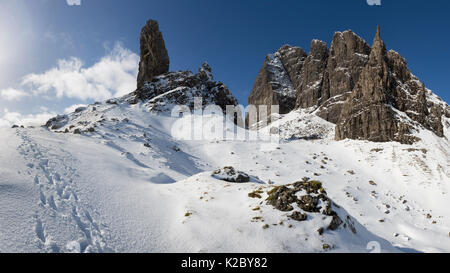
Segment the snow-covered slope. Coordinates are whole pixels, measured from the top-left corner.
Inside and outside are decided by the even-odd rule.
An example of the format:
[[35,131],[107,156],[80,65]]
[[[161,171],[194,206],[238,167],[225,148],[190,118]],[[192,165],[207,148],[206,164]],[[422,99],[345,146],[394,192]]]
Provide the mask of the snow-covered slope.
[[[176,251],[199,252],[319,252],[326,251],[349,252],[367,252],[367,247],[380,246],[386,252],[407,251],[450,252],[450,214],[446,206],[449,202],[450,179],[449,128],[445,127],[446,138],[439,138],[429,131],[418,132],[422,140],[412,145],[345,140],[340,142],[333,141],[334,125],[324,121],[307,111],[294,111],[258,132],[262,135],[270,135],[272,127],[279,127],[281,139],[279,144],[244,139],[230,140],[215,136],[196,140],[182,140],[188,131],[199,132],[203,127],[194,121],[190,131],[185,125],[192,123],[189,117],[175,118],[166,113],[156,113],[143,101],[132,104],[123,99],[88,106],[60,119],[54,129],[40,128],[0,129],[0,252],[169,252]],[[301,181],[305,177],[321,183],[342,223],[337,230],[327,229],[332,218],[320,212],[307,212],[293,203],[294,211],[280,211],[266,201],[277,187]],[[229,183],[212,176],[213,171],[230,165],[254,178],[248,183]],[[220,116],[211,115],[202,126],[220,125]],[[307,214],[306,221],[296,221],[290,217],[295,211]],[[173,128],[184,128],[174,133]],[[450,124],[444,116],[444,124]]]

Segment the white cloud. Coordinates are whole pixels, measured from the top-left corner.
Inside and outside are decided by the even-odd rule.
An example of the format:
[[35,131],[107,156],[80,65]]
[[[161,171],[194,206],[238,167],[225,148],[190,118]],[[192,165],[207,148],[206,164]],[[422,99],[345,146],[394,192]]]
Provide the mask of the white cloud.
[[8,88],[6,89],[0,90],[0,98],[4,99],[8,101],[17,101],[25,97],[31,96],[30,95],[21,89]]
[[380,6],[381,4],[381,0],[366,0],[367,4],[373,6],[375,5]]
[[114,48],[108,54],[95,64],[86,68],[80,59],[74,57],[58,61],[58,66],[41,74],[31,74],[24,77],[22,84],[32,88],[34,95],[54,93],[58,99],[64,97],[80,99],[84,101],[89,99],[102,100],[123,95],[135,90],[136,86],[136,79],[138,68],[139,56],[117,43]]
[[[17,112],[10,112],[5,108],[3,116],[0,117],[0,127],[10,127],[14,125],[35,126],[39,126],[45,124],[48,120],[56,115],[55,113],[51,113],[47,111],[42,112],[37,114],[23,115]],[[41,109],[44,110],[46,109]]]
[[[136,89],[136,79],[138,70],[139,56],[117,43],[112,50],[107,50],[107,54],[97,62],[90,66],[86,67],[81,59],[73,57],[67,59],[59,60],[57,66],[41,74],[30,74],[24,77],[22,82],[20,88],[9,88],[0,90],[0,100],[9,101],[19,100],[28,96],[33,96],[53,101],[55,98],[64,99],[64,103],[71,102],[70,98],[83,101],[92,100],[102,100],[120,96],[130,93]],[[42,125],[50,118],[56,116],[55,112],[46,108],[41,107],[37,114],[33,114],[25,115],[17,111],[0,110],[0,127],[16,125]],[[65,109],[66,114],[74,111],[73,110],[84,105],[78,104]],[[80,101],[75,101],[71,103],[76,103]]]
[[67,4],[70,6],[80,6],[81,4],[81,0],[66,0]]

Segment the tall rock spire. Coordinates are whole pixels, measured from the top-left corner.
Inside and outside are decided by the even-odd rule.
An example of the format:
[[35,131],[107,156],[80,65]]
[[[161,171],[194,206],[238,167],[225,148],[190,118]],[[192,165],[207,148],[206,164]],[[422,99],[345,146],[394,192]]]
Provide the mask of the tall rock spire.
[[393,87],[395,83],[391,80],[386,48],[380,34],[380,28],[378,27],[374,40],[368,63],[364,68],[358,82],[347,101],[344,104],[336,129],[336,139],[341,140],[346,138],[355,139],[364,139],[377,142],[398,141],[405,143],[410,143],[414,141],[413,137],[409,136],[409,127],[405,124],[398,121],[395,111],[392,108],[392,98],[394,91]]
[[154,77],[169,72],[169,59],[162,33],[159,30],[158,22],[154,20],[148,20],[146,24],[143,28],[140,35],[140,55],[139,72],[137,80],[137,88],[139,89],[147,82],[151,81]]
[[384,42],[381,38],[380,28],[378,25],[377,30],[377,32],[374,39],[373,43],[369,60],[369,64],[373,65],[371,66],[378,65],[382,65],[383,63],[387,63],[387,54],[386,47]]

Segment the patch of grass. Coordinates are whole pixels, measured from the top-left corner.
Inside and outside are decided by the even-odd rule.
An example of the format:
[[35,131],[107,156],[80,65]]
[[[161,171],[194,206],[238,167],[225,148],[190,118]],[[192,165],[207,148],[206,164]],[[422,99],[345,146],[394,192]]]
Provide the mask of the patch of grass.
[[277,186],[275,187],[266,193],[269,195],[271,195],[277,191],[277,190],[281,187]]
[[192,213],[190,212],[186,212],[185,217],[188,217],[192,215]]
[[407,152],[419,152],[419,151],[423,153],[423,154],[427,154],[428,150],[426,149],[425,149],[409,148],[405,150],[409,151]]
[[335,246],[331,246],[328,244],[323,244],[323,250],[327,251],[333,249],[334,247]]
[[263,192],[261,188],[258,189],[248,194],[249,197],[252,198],[256,198],[260,199],[262,198],[261,194],[263,194]]
[[275,197],[272,193],[272,195],[269,195],[266,199],[266,201],[270,201],[275,199]]
[[264,218],[260,216],[256,216],[252,218],[252,222],[265,222]]
[[309,181],[309,182],[311,185],[311,186],[314,190],[318,190],[323,189],[322,183],[318,181],[314,180],[313,181]]

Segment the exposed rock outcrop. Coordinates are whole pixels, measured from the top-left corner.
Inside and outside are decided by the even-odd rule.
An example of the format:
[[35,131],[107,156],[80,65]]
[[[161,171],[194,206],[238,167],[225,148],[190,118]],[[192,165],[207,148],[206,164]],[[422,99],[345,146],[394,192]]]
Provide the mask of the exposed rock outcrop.
[[137,81],[137,89],[141,88],[145,83],[151,81],[153,77],[169,72],[169,63],[170,63],[168,54],[162,34],[159,30],[158,22],[153,20],[148,20],[146,24],[143,28],[140,35],[140,56],[139,71]]
[[[293,87],[296,91],[295,108],[305,108],[321,106],[317,114],[326,120],[336,123],[344,102],[358,80],[363,67],[367,62],[370,49],[366,42],[351,31],[335,33],[330,51],[324,41],[313,40],[311,44],[311,50],[308,55],[299,47],[284,46],[274,54],[280,57],[282,67],[280,71],[286,71]],[[266,83],[270,82],[272,86],[282,86],[281,77],[271,77],[269,81],[266,74],[268,61],[266,61],[259,74],[251,93],[248,104],[257,105],[279,104],[281,114],[292,108],[292,102],[288,100],[281,100],[271,99],[273,94]]]
[[323,90],[319,108],[317,115],[330,122],[337,123],[344,102],[350,94],[358,80],[363,68],[366,64],[371,50],[369,45],[360,37],[351,31],[336,32],[333,38],[322,88]]
[[215,170],[212,174],[213,177],[217,179],[229,182],[238,183],[245,183],[250,181],[250,176],[243,172],[235,170],[233,167],[228,166],[220,169]]
[[192,109],[194,108],[194,100],[198,97],[202,97],[202,106],[214,104],[219,106],[225,111],[227,105],[237,105],[238,103],[227,87],[223,83],[214,81],[211,67],[205,62],[200,68],[197,74],[188,71],[168,72],[169,68],[169,58],[165,47],[163,38],[156,21],[149,20],[142,30],[141,35],[141,59],[139,68],[138,85],[138,89],[124,98],[129,102],[133,104],[139,101],[145,102],[150,111],[170,111],[174,105],[185,105]]
[[413,76],[407,67],[405,59],[393,51],[387,52],[386,47],[380,35],[379,27],[374,41],[368,63],[364,68],[359,80],[352,93],[345,103],[336,128],[336,139],[341,140],[346,138],[355,139],[362,139],[381,142],[394,141],[409,144],[419,139],[411,135],[414,127],[420,125],[442,137],[443,129],[441,118],[442,114],[441,107],[431,106],[429,111],[427,99],[427,91],[424,85],[419,82],[417,78]]
[[159,112],[172,110],[173,106],[178,105],[186,105],[193,111],[195,104],[195,98],[202,98],[202,106],[213,105],[217,105],[225,112],[228,105],[236,106],[239,103],[229,90],[223,83],[214,81],[211,67],[205,62],[200,68],[197,74],[187,71],[172,72],[154,77],[152,81],[147,83],[140,89],[127,96],[126,100],[133,104],[141,101],[145,103],[149,110]]
[[322,87],[329,54],[328,45],[327,47],[326,43],[318,40],[313,40],[310,48],[310,52],[301,71],[302,84],[297,90],[296,107],[307,108],[319,105],[323,90]]
[[[279,49],[276,53],[267,55],[263,66],[259,72],[251,92],[249,99],[249,104],[255,105],[259,111],[259,106],[266,106],[267,114],[270,115],[272,105],[279,105],[279,113],[285,114],[291,111],[295,108],[296,93],[296,89],[301,83],[301,75],[296,71],[301,71],[306,58],[306,54],[301,48],[285,45]],[[262,120],[267,117],[260,117],[258,114],[258,121]]]
[[285,45],[278,50],[278,51],[281,62],[288,74],[291,82],[293,86],[296,91],[301,85],[302,81],[301,74],[298,73],[298,71],[302,71],[304,65],[307,57],[307,55],[305,51],[299,47],[294,47],[287,45]]
[[388,63],[389,61],[387,54],[386,47],[380,36],[379,27],[376,36],[374,40],[368,64],[364,67],[359,80],[355,88],[350,96],[344,104],[336,129],[336,139],[339,140],[347,138],[354,139],[363,139],[381,142],[397,140],[403,142],[411,142],[406,135],[409,131],[408,125],[400,122],[392,105],[394,98],[392,93],[390,92],[393,86],[393,80],[391,76]]
[[448,105],[429,90],[408,69],[406,60],[399,54],[392,50],[388,52],[378,29],[372,48],[360,37],[351,31],[335,33],[329,50],[325,42],[313,40],[310,53],[305,57],[303,50],[296,50],[302,54],[293,55],[301,58],[283,58],[283,52],[293,52],[292,47],[285,46],[272,56],[278,56],[277,68],[285,77],[271,77],[271,63],[269,56],[260,72],[250,95],[249,104],[260,105],[279,105],[281,115],[292,108],[292,101],[287,97],[283,101],[274,96],[274,87],[287,86],[296,90],[296,99],[295,108],[302,108],[311,110],[318,116],[337,125],[335,134],[337,140],[348,138],[376,141],[398,141],[402,143],[411,143],[419,139],[412,135],[414,129],[420,127],[430,130],[440,137],[444,136],[443,116],[450,116]]
[[[321,213],[326,216],[330,216],[331,220],[328,229],[332,230],[336,230],[344,223],[337,213],[333,209],[335,205],[328,196],[322,185],[322,183],[318,181],[311,181],[306,177],[302,180],[291,185],[275,187],[268,193],[267,204],[271,205],[276,209],[285,212],[293,211],[289,218],[299,221],[303,221],[307,219],[308,215],[307,213]],[[294,211],[294,208],[293,203],[297,207],[301,209],[301,211]]]

